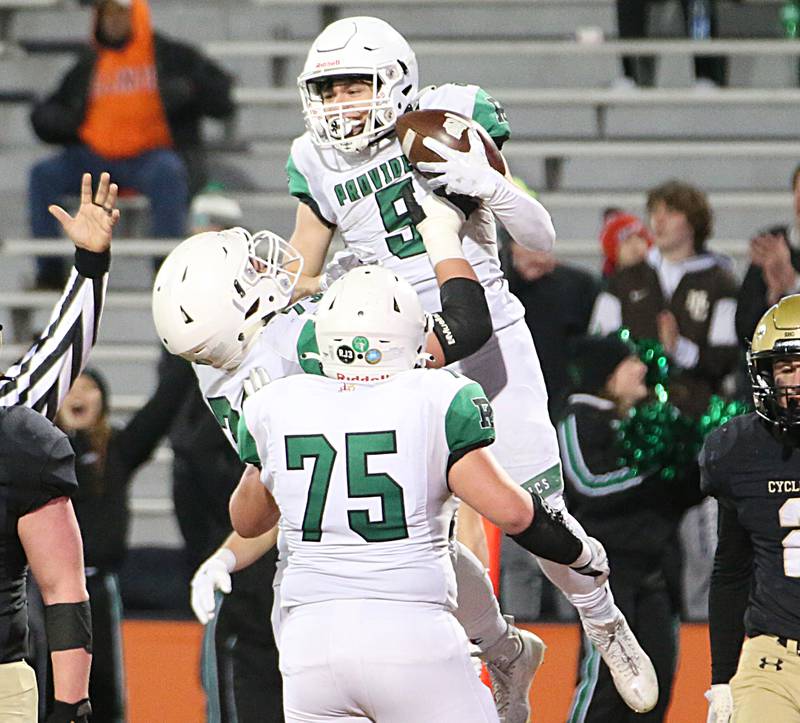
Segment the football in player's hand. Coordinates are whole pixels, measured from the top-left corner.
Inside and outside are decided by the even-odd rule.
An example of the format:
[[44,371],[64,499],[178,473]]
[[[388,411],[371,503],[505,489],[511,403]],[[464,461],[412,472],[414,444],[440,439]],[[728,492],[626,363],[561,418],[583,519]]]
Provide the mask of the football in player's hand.
[[426,147],[423,143],[424,137],[432,137],[449,147],[462,152],[469,152],[469,143],[468,128],[474,128],[483,142],[487,159],[492,168],[505,175],[505,166],[503,157],[492,139],[480,124],[469,118],[453,111],[446,110],[428,109],[408,112],[400,116],[396,124],[396,132],[404,154],[413,166],[420,162],[439,162],[444,160],[438,154]]

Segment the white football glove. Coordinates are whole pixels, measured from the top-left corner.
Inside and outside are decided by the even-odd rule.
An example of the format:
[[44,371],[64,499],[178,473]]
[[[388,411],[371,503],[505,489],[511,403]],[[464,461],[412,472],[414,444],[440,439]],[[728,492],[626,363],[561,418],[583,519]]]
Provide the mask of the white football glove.
[[713,684],[709,690],[704,694],[709,703],[708,713],[706,723],[728,723],[732,715],[733,709],[733,699],[730,684]]
[[227,595],[231,590],[231,579],[230,574],[236,563],[236,558],[232,551],[223,547],[206,560],[197,570],[191,581],[191,606],[198,621],[205,625],[214,618],[216,605],[215,596],[215,591],[219,590]]
[[262,388],[269,384],[270,379],[266,371],[263,368],[257,367],[250,371],[248,378],[244,380],[243,385],[245,398],[250,397]]
[[593,577],[597,587],[602,587],[607,580],[610,574],[610,569],[606,552],[602,544],[596,539],[592,537],[587,537],[585,541],[591,552],[592,556],[589,562],[579,567],[573,567],[574,570],[580,574]]
[[435,189],[443,187],[447,193],[475,197],[488,202],[495,193],[499,183],[505,178],[489,165],[483,143],[476,130],[469,128],[468,133],[470,147],[468,152],[461,152],[450,148],[434,138],[429,137],[423,138],[423,144],[445,160],[441,162],[420,162],[416,164],[417,170],[427,174],[441,174],[427,178],[429,185]]
[[322,274],[319,279],[319,286],[321,291],[325,292],[334,281],[349,271],[363,264],[363,263],[356,253],[351,250],[346,248],[335,253],[330,261],[326,266]]

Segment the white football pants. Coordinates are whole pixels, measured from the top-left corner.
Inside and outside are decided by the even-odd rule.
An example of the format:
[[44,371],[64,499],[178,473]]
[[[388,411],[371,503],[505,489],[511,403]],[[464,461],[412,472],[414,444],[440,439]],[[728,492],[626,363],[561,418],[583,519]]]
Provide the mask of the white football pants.
[[297,606],[285,613],[281,627],[280,666],[284,682],[284,710],[286,723],[356,722],[403,723],[498,723],[498,718],[490,692],[477,676],[470,660],[467,639],[462,628],[448,610],[438,605],[361,599],[333,601]]

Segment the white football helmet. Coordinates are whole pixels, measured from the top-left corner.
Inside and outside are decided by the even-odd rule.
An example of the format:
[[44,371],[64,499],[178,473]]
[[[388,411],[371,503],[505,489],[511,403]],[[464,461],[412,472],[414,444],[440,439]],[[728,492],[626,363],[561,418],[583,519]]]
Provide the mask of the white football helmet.
[[431,328],[431,318],[423,310],[416,292],[409,283],[383,267],[372,265],[366,265],[351,270],[333,283],[320,300],[316,313],[316,336],[320,352],[319,357],[325,376],[346,381],[370,382],[383,380],[394,374],[424,365],[428,355],[423,353],[426,335]]
[[[326,27],[313,43],[298,81],[306,126],[314,143],[320,147],[332,147],[344,152],[359,152],[373,141],[389,133],[394,128],[397,118],[409,109],[418,91],[418,69],[415,54],[405,39],[385,21],[371,17],[352,17],[337,21]],[[371,100],[324,105],[321,92],[324,83],[333,79],[357,76],[372,82],[373,96]],[[354,132],[353,121],[345,116],[346,111],[369,110],[361,131]]]
[[[266,323],[290,302],[293,290],[302,269],[302,257],[283,239],[269,231],[261,231],[253,235],[240,227],[222,231],[199,233],[180,243],[165,259],[155,279],[152,300],[153,316],[158,335],[168,351],[190,361],[229,370],[236,368]],[[263,255],[256,255],[256,249],[261,243]],[[291,264],[297,264],[290,270],[286,267]]]

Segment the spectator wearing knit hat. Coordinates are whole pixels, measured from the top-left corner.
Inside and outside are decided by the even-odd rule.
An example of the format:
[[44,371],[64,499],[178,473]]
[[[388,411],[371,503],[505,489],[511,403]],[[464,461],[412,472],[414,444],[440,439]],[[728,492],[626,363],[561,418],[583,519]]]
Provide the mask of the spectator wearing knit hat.
[[570,719],[590,723],[632,723],[639,720],[662,721],[669,703],[676,655],[675,624],[678,613],[677,596],[669,593],[678,583],[667,561],[674,556],[676,530],[684,509],[697,503],[701,497],[698,476],[666,482],[660,478],[660,469],[636,470],[621,464],[618,455],[617,435],[620,422],[631,408],[649,395],[645,382],[647,368],[639,359],[631,345],[616,336],[583,338],[573,346],[573,373],[575,393],[570,396],[558,430],[566,495],[572,512],[588,533],[603,541],[612,564],[611,587],[615,600],[631,623],[632,628],[653,663],[660,687],[657,708],[643,716],[630,712],[616,691],[607,668],[592,649],[584,647]]
[[644,260],[648,250],[653,244],[652,236],[643,221],[637,216],[618,210],[613,210],[605,217],[603,227],[600,234],[600,243],[604,259],[602,271],[603,277],[607,279],[615,270],[635,265]]
[[[149,198],[152,237],[183,238],[190,191],[205,184],[200,123],[203,117],[228,118],[234,113],[231,76],[193,48],[152,31],[148,0],[98,0],[95,4],[91,45],[83,50],[54,93],[34,106],[30,120],[39,139],[65,147],[59,154],[34,164],[29,179],[30,226],[34,238],[57,238],[58,228],[46,209],[75,187],[82,172],[110,171],[122,188],[134,190]],[[61,258],[37,258],[37,285],[43,287],[61,286],[64,269]]]

